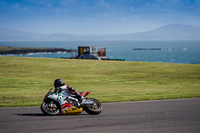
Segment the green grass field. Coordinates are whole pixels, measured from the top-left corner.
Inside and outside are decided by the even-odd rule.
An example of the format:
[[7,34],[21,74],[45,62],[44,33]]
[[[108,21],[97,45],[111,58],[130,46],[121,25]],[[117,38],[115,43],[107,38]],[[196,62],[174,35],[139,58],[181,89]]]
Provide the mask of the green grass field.
[[98,99],[102,102],[109,102],[132,101],[144,100],[165,99],[187,98],[200,97],[200,64],[183,64],[161,63],[152,63],[120,61],[108,61],[60,59],[40,58],[5,57],[1,56],[0,59],[0,107],[32,106],[37,106],[41,104],[44,96],[49,89],[53,87],[53,83],[56,78],[62,78],[66,83],[79,91],[79,92],[89,90],[92,92],[88,97],[93,97]]

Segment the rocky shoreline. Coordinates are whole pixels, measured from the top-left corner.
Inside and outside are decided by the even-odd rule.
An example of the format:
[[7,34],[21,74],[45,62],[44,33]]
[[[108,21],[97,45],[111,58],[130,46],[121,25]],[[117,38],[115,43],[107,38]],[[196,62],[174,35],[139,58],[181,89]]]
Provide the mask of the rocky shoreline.
[[72,52],[76,52],[76,50],[67,49],[59,48],[36,48],[20,47],[14,47],[4,46],[0,46],[0,55],[4,55],[15,54],[24,54],[35,53],[39,53],[52,52],[50,53],[65,52],[69,53]]

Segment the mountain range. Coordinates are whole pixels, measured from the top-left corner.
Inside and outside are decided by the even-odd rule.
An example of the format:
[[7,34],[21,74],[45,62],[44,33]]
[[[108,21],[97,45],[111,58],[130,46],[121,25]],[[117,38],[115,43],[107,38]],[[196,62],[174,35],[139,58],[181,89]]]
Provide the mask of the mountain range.
[[167,25],[150,31],[137,33],[116,34],[108,35],[76,35],[64,33],[48,34],[43,34],[30,32],[26,32],[0,27],[0,41],[91,41],[112,40],[112,41],[119,40],[200,40],[200,27],[196,26],[189,25],[175,24],[170,24],[172,25]]

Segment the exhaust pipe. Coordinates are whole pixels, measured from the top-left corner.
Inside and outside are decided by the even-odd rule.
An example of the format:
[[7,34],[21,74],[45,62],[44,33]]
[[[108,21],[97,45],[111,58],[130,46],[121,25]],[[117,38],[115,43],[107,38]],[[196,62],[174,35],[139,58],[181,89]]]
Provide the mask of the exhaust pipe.
[[94,105],[94,102],[87,99],[83,99],[82,103],[81,101],[81,106],[90,105]]

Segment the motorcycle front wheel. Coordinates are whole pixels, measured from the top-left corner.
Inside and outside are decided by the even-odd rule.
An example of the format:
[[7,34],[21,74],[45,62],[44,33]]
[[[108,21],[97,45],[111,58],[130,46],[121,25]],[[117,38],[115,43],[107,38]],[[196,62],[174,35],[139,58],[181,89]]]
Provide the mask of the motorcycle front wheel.
[[96,99],[92,98],[88,98],[89,100],[94,102],[94,105],[88,105],[84,107],[84,110],[89,114],[93,115],[97,115],[101,113],[103,109],[103,105],[100,103],[102,102],[100,102]]
[[46,100],[48,101],[44,101],[41,105],[41,111],[46,115],[51,115],[51,116],[59,114],[60,110],[59,109],[58,103],[52,100]]

